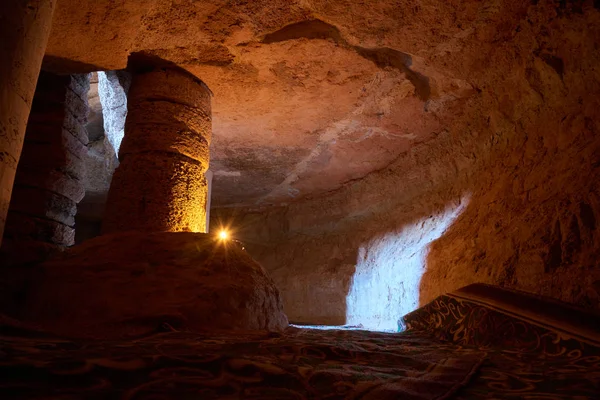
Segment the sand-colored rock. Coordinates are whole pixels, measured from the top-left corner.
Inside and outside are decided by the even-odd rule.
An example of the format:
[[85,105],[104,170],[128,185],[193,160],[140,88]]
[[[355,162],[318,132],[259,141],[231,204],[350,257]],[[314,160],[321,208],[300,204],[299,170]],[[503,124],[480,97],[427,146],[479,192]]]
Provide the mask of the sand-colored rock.
[[[597,310],[600,303],[600,237],[597,223],[600,213],[599,173],[600,141],[598,134],[600,80],[597,47],[600,12],[589,5],[577,12],[575,5],[539,2],[519,12],[502,8],[473,24],[472,36],[450,39],[437,54],[429,56],[429,64],[445,63],[461,67],[476,91],[465,97],[444,97],[427,101],[425,115],[432,113],[444,129],[434,137],[397,156],[393,163],[335,191],[279,207],[232,209],[213,210],[214,219],[230,222],[255,258],[265,266],[281,290],[289,320],[311,323],[354,323],[361,320],[370,328],[380,327],[385,318],[393,324],[395,317],[426,303],[437,296],[474,282],[485,282],[542,294]],[[485,42],[499,36],[503,41],[494,45]]]
[[119,152],[120,165],[115,171],[110,188],[103,228],[104,233],[135,230],[154,232],[167,231],[181,231],[202,232],[206,231],[207,184],[204,175],[208,167],[211,123],[210,92],[203,83],[185,71],[171,68],[156,68],[149,71],[134,72],[128,99],[128,111],[124,137]]
[[[74,244],[75,218],[78,203],[85,195],[84,184],[87,135],[82,138],[74,136],[72,132],[79,133],[86,122],[87,112],[87,92],[89,88],[89,78],[87,74],[59,76],[42,71],[38,80],[25,137],[22,154],[20,158],[13,188],[4,237],[4,242],[0,250],[0,262],[5,266],[22,263],[26,264],[44,260],[33,256],[50,254],[49,248],[53,247],[58,250]],[[39,251],[32,250],[35,245],[41,246]],[[19,242],[27,243],[25,251]]]
[[59,258],[40,266],[38,275],[29,285],[25,305],[20,316],[22,320],[34,323],[49,331],[70,337],[111,338],[136,336],[167,328],[164,324],[176,329],[189,329],[193,331],[220,330],[260,330],[279,331],[287,327],[287,318],[283,312],[279,292],[262,267],[234,242],[222,242],[206,234],[184,233],[124,233],[99,237],[64,252]]
[[18,162],[22,149],[27,122],[40,68],[50,33],[51,24],[56,2],[52,0],[38,0],[16,1],[4,1],[0,6],[0,35],[2,42],[0,49],[0,210],[0,244],[1,244]]
[[181,231],[201,232],[205,230],[207,186],[202,166],[181,155],[166,153],[149,153],[127,156],[120,164],[113,177],[107,203],[103,225],[103,232],[113,232],[135,230],[150,232]]
[[[305,322],[340,323],[359,320],[377,326],[443,293],[474,282],[486,282],[536,292],[595,309],[600,305],[600,285],[597,223],[600,210],[598,187],[600,85],[598,48],[600,13],[597,1],[417,1],[284,0],[241,2],[218,0],[207,2],[148,0],[143,2],[77,1],[60,2],[45,65],[69,71],[125,68],[130,54],[153,55],[172,62],[202,79],[214,94],[211,169],[214,173],[214,207],[230,207],[222,215],[226,224],[233,214],[232,226],[281,287],[290,319]],[[184,135],[172,148],[187,147]],[[139,129],[141,137],[151,134],[149,129]],[[169,147],[157,140],[155,148]]]

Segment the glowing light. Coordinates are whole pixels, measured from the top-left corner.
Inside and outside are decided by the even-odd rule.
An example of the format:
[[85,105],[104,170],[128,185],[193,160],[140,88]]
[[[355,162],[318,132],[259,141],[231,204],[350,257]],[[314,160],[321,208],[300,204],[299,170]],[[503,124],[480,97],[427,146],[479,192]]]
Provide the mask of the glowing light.
[[356,268],[347,297],[347,315],[346,324],[351,325],[363,324],[364,329],[379,331],[397,331],[399,318],[419,307],[419,295],[421,278],[426,268],[426,263],[430,244],[443,235],[446,230],[463,211],[469,202],[471,196],[467,193],[460,201],[449,205],[439,213],[408,224],[394,232],[389,232],[364,244],[359,250]]
[[223,240],[227,240],[229,237],[229,233],[227,231],[223,230],[222,229],[219,233],[219,239]]

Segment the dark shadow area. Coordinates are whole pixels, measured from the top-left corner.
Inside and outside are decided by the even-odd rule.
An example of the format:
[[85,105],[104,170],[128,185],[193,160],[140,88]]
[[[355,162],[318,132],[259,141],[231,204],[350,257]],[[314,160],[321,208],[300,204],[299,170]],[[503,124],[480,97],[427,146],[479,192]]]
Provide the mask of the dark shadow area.
[[[291,323],[305,325],[346,325],[347,294],[350,288],[351,278],[354,273],[358,248],[339,249],[326,257],[318,250],[323,248],[330,249],[336,246],[335,239],[324,237],[315,237],[308,233],[294,233],[290,231],[290,224],[285,215],[286,209],[282,207],[272,207],[266,217],[258,210],[247,210],[236,208],[212,208],[211,213],[211,233],[224,229],[230,232],[231,237],[242,242],[247,252],[265,268],[279,289],[286,313],[290,318]],[[307,263],[314,267],[310,272],[301,267]]]
[[101,235],[101,229],[107,197],[107,193],[100,193],[88,191],[85,197],[78,205],[78,211],[76,215],[75,245],[80,244],[88,240]]
[[133,73],[140,74],[158,69],[163,69],[167,70],[169,69],[174,70],[181,74],[186,75],[201,85],[210,92],[211,96],[213,96],[212,92],[204,82],[196,76],[173,62],[162,58],[149,52],[142,51],[129,54],[127,70]]
[[91,73],[103,69],[98,66],[77,61],[75,61],[59,57],[49,55],[45,55],[42,64],[42,70],[50,72],[59,75],[82,74]]
[[262,43],[268,44],[303,38],[310,39],[331,39],[338,44],[348,47],[347,42],[343,38],[337,27],[320,20],[316,19],[300,22],[288,25],[274,32],[268,34],[263,38]]
[[0,259],[3,266],[29,265],[45,259],[73,244],[76,207],[84,194],[82,181],[84,177],[83,157],[86,151],[87,135],[83,127],[87,106],[84,96],[89,84],[87,75],[56,75],[42,70],[38,80],[25,135],[22,153],[17,168],[2,246]]
[[321,20],[316,19],[314,20],[304,21],[286,26],[278,31],[268,34],[263,38],[262,43],[269,44],[290,40],[305,38],[308,39],[328,39],[333,41],[338,45],[352,50],[362,57],[371,61],[381,68],[393,68],[402,71],[415,87],[416,93],[420,100],[426,101],[430,98],[431,90],[429,82],[429,78],[421,74],[410,69],[412,62],[412,58],[409,54],[393,49],[385,47],[379,48],[369,48],[352,45],[346,41],[341,34],[338,28]]

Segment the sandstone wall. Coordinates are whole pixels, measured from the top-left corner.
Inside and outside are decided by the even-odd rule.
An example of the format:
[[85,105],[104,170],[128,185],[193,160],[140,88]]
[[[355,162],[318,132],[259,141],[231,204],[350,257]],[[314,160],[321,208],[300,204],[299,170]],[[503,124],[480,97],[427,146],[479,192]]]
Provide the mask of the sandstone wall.
[[2,42],[0,49],[0,244],[3,235],[17,167],[22,150],[25,130],[44,53],[47,44],[56,2],[49,0],[34,0],[20,1],[10,0],[0,3],[0,35]]
[[88,100],[90,111],[86,128],[89,137],[88,150],[85,160],[86,177],[84,181],[86,194],[83,200],[79,203],[76,218],[77,227],[75,240],[77,244],[94,237],[100,235],[107,197],[113,174],[118,165],[117,152],[124,134],[124,129],[127,112],[127,93],[132,77],[125,71],[106,71],[92,74],[92,79],[88,96]]
[[18,166],[10,204],[1,252],[2,265],[13,265],[39,261],[52,252],[74,244],[75,224],[75,215],[77,211],[77,203],[84,197],[85,191],[83,183],[85,172],[84,161],[87,151],[86,146],[88,139],[84,126],[87,118],[87,93],[89,89],[89,75],[81,75],[59,76],[42,72],[39,78],[27,127],[23,149]]
[[474,282],[486,282],[546,295],[600,311],[600,235],[597,228],[600,209],[600,189],[598,185],[600,158],[600,77],[598,48],[600,13],[589,3],[568,4],[544,2],[489,21],[444,60],[448,68],[469,81],[475,92],[464,98],[433,97],[423,104],[424,113],[435,113],[443,127],[433,139],[399,155],[395,162],[363,179],[349,182],[341,190],[276,208],[215,210],[211,227],[229,223],[252,255],[269,270],[281,291],[289,321],[328,324],[357,324],[380,329],[393,329],[396,318],[441,294]]

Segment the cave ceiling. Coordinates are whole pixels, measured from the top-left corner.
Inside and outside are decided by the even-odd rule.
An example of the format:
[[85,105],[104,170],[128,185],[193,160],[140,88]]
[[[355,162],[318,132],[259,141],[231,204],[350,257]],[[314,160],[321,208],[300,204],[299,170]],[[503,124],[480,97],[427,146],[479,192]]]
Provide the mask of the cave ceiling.
[[[497,25],[518,22],[518,7],[507,3],[470,1],[376,1],[316,0],[200,1],[178,0],[59,0],[44,65],[46,69],[65,73],[121,69],[126,67],[129,55],[135,53],[151,54],[174,62],[206,82],[213,93],[213,135],[211,149],[211,169],[213,173],[213,206],[280,204],[335,190],[386,166],[418,144],[430,140],[440,133],[469,97],[477,91],[478,56],[482,41],[493,39]],[[509,20],[499,15],[513,15]]]

